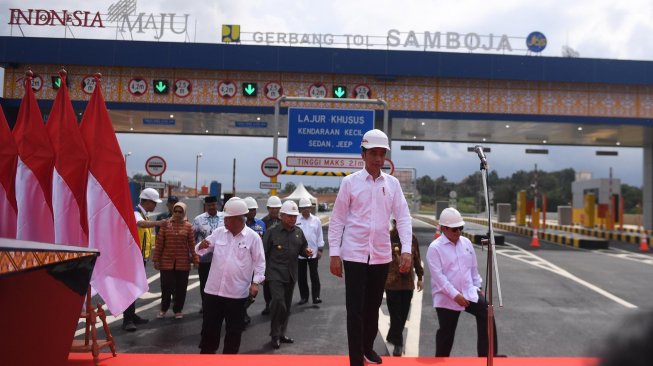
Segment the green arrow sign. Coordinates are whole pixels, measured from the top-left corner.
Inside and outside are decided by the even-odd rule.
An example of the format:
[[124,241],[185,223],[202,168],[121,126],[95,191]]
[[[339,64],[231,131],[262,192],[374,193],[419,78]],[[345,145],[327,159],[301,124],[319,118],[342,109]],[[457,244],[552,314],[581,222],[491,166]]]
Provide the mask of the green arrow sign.
[[154,80],[153,83],[154,89],[154,93],[157,94],[167,94],[169,91],[169,84],[168,80]]
[[164,82],[158,81],[160,82],[156,85],[156,89],[160,92],[164,92],[167,87],[162,83]]
[[59,76],[52,76],[52,87],[54,90],[58,90],[61,86],[61,77]]
[[346,87],[344,86],[334,86],[333,93],[335,98],[342,98],[346,96]]
[[245,83],[244,86],[243,90],[244,90],[246,94],[244,95],[249,96],[255,96],[256,94],[257,89],[254,83]]

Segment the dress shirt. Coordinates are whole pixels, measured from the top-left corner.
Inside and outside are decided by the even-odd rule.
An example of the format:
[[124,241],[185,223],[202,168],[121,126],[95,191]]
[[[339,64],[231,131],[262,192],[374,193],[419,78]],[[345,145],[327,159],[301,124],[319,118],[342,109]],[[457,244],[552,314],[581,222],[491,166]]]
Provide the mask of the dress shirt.
[[[222,212],[217,212],[217,215],[211,216],[206,212],[195,217],[192,223],[192,227],[195,237],[195,242],[196,244],[200,242],[209,236],[216,228],[224,226],[224,220]],[[200,262],[206,263],[211,261],[212,255],[210,254],[200,257]]]
[[388,229],[391,213],[396,218],[401,244],[401,253],[411,253],[412,231],[411,218],[407,203],[399,182],[396,178],[382,172],[376,180],[364,169],[345,177],[342,181],[334,206],[329,226],[328,237],[330,256],[339,256],[344,260],[361,263],[378,264],[388,263],[392,260],[390,238]]
[[[313,256],[310,258],[317,258],[318,249],[323,248],[324,244],[322,225],[321,220],[314,215],[310,214],[308,219],[304,218],[303,215],[299,215],[296,221],[296,225],[302,230],[310,248],[311,248],[313,252]],[[299,258],[305,259],[306,257],[300,255]]]
[[430,244],[427,253],[427,261],[431,275],[431,286],[433,302],[433,307],[445,308],[458,311],[465,309],[453,300],[460,293],[466,299],[474,303],[478,302],[478,291],[481,287],[482,279],[478,271],[477,259],[474,248],[469,239],[461,236],[456,244],[448,240],[444,234]]
[[199,243],[195,246],[195,250],[198,255],[204,255],[212,252],[213,258],[204,292],[213,295],[236,299],[248,298],[249,294],[249,289],[252,282],[261,283],[265,278],[265,260],[261,238],[255,231],[245,226],[243,230],[235,236],[224,227],[220,227],[205,239],[209,242],[209,248],[199,249]]

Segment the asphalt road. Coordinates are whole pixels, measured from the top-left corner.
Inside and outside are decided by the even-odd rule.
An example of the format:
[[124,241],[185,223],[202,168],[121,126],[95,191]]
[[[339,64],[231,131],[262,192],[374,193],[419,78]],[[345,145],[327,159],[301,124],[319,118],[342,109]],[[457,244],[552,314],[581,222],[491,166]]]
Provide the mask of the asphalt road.
[[[611,329],[619,326],[625,316],[651,307],[653,254],[639,254],[635,245],[623,243],[611,243],[611,249],[598,251],[576,249],[542,241],[539,249],[530,249],[530,239],[505,232],[507,246],[497,246],[497,257],[503,306],[499,306],[498,292],[495,287],[494,307],[498,333],[499,352],[512,356],[594,356]],[[274,351],[269,344],[270,317],[260,314],[264,304],[261,293],[249,310],[252,321],[243,334],[240,353],[333,354],[347,355],[346,314],[344,303],[344,281],[331,275],[328,266],[328,249],[319,265],[323,304],[295,305],[300,297],[296,288],[287,335],[295,339],[295,343]],[[150,291],[137,301],[137,313],[150,320],[148,324],[140,326],[138,331],[131,333],[121,330],[121,318],[109,317],[110,327],[120,353],[197,353],[201,327],[200,301],[197,272],[192,270],[183,319],[175,320],[170,315],[164,319],[156,319],[160,302],[160,283],[157,271],[148,263],[147,272],[150,282]],[[438,327],[435,311],[432,307],[429,271],[425,268],[425,291],[415,292],[410,318],[405,331],[407,356],[434,356],[435,333]],[[460,319],[452,356],[476,356],[476,333],[474,317],[463,312]],[[423,261],[434,232],[433,226],[414,219],[414,231],[418,238]],[[392,347],[384,342],[388,324],[386,307],[382,304],[379,331],[374,349],[380,354],[390,355]],[[481,275],[485,278],[487,251],[476,248]],[[82,322],[76,336],[83,338]],[[469,224],[470,229],[483,227]]]

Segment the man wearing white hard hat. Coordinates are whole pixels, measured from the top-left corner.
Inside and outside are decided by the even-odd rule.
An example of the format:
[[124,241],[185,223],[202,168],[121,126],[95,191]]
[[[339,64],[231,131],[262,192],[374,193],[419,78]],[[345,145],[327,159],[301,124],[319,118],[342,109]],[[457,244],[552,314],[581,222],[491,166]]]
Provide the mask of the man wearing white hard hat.
[[313,253],[312,257],[299,256],[298,269],[298,286],[300,293],[300,297],[299,306],[307,303],[309,299],[309,289],[307,275],[307,268],[310,274],[311,287],[310,292],[313,304],[320,304],[322,301],[320,294],[321,289],[318,271],[318,263],[322,255],[324,244],[322,226],[320,219],[311,213],[313,206],[310,199],[304,197],[299,200],[299,209],[302,214],[298,217],[296,225],[301,228]]
[[236,354],[239,350],[243,328],[243,320],[245,313],[245,304],[249,296],[256,297],[259,283],[265,280],[265,260],[261,238],[257,233],[245,225],[245,216],[249,211],[244,200],[240,199],[230,199],[224,206],[223,214],[224,218],[224,226],[216,228],[213,233],[196,245],[195,250],[198,255],[212,253],[213,257],[205,290],[205,294],[203,302],[203,319],[200,345],[201,353],[208,354],[215,354],[219,347],[221,328],[224,320],[226,333],[224,339],[223,354]]
[[[279,223],[280,222],[279,213],[282,203],[279,197],[275,196],[270,196],[267,201],[266,206],[268,213],[262,220],[266,226],[266,230]],[[262,310],[262,315],[269,315],[270,311],[269,305],[271,300],[271,297],[268,283],[265,281],[263,288],[263,294],[265,303],[265,307],[263,311]]]
[[[139,242],[145,266],[147,260],[150,256],[152,246],[154,242],[154,228],[166,226],[170,223],[166,219],[156,220],[149,220],[147,213],[155,210],[157,204],[162,202],[158,191],[152,188],[145,188],[139,195],[140,200],[139,204],[134,212],[138,231]],[[123,318],[122,329],[131,332],[137,330],[136,325],[148,323],[148,319],[142,318],[135,313],[135,301],[123,312]]]
[[[453,345],[456,328],[461,311],[466,311],[476,317],[477,331],[477,352],[479,357],[487,357],[488,351],[487,303],[484,298],[484,294],[481,289],[482,279],[479,273],[476,255],[472,244],[462,233],[465,223],[459,212],[453,208],[444,208],[439,217],[439,223],[442,230],[442,235],[430,244],[427,253],[427,263],[430,270],[433,306],[436,310],[439,324],[439,328],[436,333],[436,342],[435,357],[449,357]],[[496,357],[498,345],[495,324],[494,329],[494,353]]]
[[374,128],[363,135],[361,146],[361,155],[365,163],[365,168],[346,177],[342,181],[334,206],[328,232],[330,259],[330,272],[336,276],[342,277],[344,272],[346,292],[347,330],[350,366],[363,366],[364,361],[375,364],[382,364],[382,359],[373,349],[374,341],[378,332],[378,316],[390,263],[392,259],[391,240],[387,228],[392,214],[395,218],[400,236],[401,249],[400,270],[404,274],[410,270],[411,262],[412,229],[410,212],[399,182],[396,178],[381,171],[385,161],[386,154],[390,149],[388,138],[384,132]]
[[[256,217],[257,213],[258,205],[256,199],[250,196],[243,199],[247,205],[249,211],[246,217],[246,225],[250,228],[256,232],[262,237],[266,230],[265,223],[260,219]],[[245,307],[246,307],[244,319],[244,323],[247,327],[251,322],[251,319],[247,312],[247,308],[254,302],[254,299],[249,299]]]
[[281,222],[266,231],[263,240],[266,262],[266,281],[269,285],[271,296],[270,308],[271,322],[271,344],[274,349],[278,349],[281,343],[294,343],[293,339],[286,336],[288,321],[293,294],[297,277],[298,255],[309,256],[313,254],[301,229],[295,225],[299,211],[297,205],[294,201],[289,200],[284,202],[280,210],[280,216]]

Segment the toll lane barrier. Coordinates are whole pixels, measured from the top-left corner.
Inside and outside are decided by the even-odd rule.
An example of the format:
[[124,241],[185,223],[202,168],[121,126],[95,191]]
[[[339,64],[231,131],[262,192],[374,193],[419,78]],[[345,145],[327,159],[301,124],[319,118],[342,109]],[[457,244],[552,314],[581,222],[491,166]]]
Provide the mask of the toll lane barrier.
[[309,171],[289,170],[282,170],[279,174],[286,175],[292,175],[315,176],[326,176],[343,177],[352,174],[352,172],[337,172],[315,171]]
[[[540,230],[538,234],[539,238],[544,240],[577,248],[590,249],[605,249],[609,248],[609,242],[602,238],[596,238],[573,233],[561,232],[543,232]],[[523,236],[532,237],[533,233],[533,229],[528,227],[518,226],[513,224],[499,223],[494,222],[492,227],[518,234]],[[463,220],[479,224],[486,224],[488,220],[469,217],[465,217]]]

